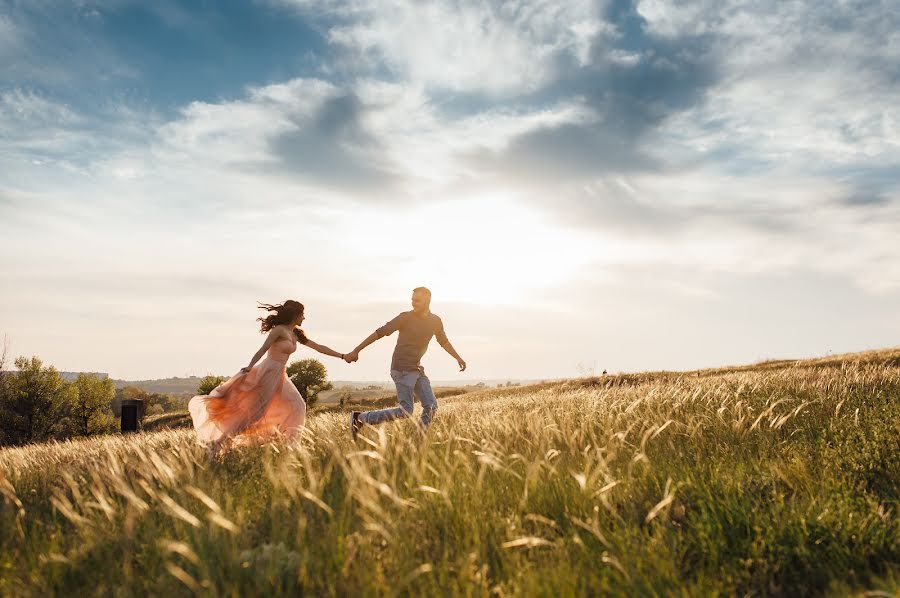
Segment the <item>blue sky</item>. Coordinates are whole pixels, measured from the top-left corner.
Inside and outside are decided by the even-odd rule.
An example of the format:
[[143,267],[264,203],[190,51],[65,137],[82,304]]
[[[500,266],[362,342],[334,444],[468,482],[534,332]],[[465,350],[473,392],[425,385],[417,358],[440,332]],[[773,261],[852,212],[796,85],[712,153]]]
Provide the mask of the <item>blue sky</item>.
[[[318,341],[346,351],[408,304],[409,289],[429,285],[452,340],[472,365],[468,378],[573,376],[591,369],[685,368],[898,345],[900,321],[900,18],[889,2],[791,2],[612,0],[568,3],[380,0],[259,0],[254,2],[0,1],[0,326],[13,354],[36,354],[63,370],[97,370],[130,378],[235,372],[255,351],[254,302],[298,298],[308,306],[307,332]],[[333,378],[384,379],[392,341],[381,341],[352,366],[328,361]],[[425,363],[434,378],[454,378],[453,360],[433,347]]]
[[42,92],[81,111],[91,112],[104,105],[119,101],[131,101],[144,104],[171,118],[189,101],[217,101],[241,96],[247,86],[260,85],[311,74],[321,65],[328,45],[321,32],[289,7],[239,2],[145,2],[23,2],[5,6],[5,22],[19,33],[16,38],[21,51],[6,84]]

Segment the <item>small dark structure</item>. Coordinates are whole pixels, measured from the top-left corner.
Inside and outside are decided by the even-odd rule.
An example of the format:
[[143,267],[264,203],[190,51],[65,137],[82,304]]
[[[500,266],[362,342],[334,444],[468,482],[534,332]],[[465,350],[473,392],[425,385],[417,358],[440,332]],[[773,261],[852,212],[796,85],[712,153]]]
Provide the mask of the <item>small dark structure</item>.
[[121,410],[121,432],[136,432],[140,430],[142,420],[144,411],[144,401],[139,399],[127,399],[122,401]]

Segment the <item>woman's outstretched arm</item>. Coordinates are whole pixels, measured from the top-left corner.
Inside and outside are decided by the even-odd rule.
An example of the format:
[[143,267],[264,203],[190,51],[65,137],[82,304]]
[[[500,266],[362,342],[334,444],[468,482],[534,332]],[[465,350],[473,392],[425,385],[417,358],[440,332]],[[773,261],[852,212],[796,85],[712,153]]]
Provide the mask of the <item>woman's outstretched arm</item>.
[[334,357],[344,359],[345,355],[334,350],[326,346],[317,343],[311,340],[307,340],[304,344],[309,347],[320,353]]
[[279,335],[278,330],[272,329],[259,350],[255,353],[250,362],[249,365],[241,369],[242,372],[249,372],[252,368],[262,357],[271,346],[277,339]]

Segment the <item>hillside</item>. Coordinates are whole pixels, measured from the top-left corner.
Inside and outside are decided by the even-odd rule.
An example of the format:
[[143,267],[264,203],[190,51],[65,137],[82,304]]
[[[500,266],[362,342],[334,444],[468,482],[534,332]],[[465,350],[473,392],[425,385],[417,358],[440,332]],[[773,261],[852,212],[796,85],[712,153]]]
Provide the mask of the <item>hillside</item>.
[[434,426],[422,436],[409,421],[366,431],[356,445],[349,439],[345,413],[324,411],[311,415],[302,440],[237,448],[212,461],[187,429],[0,450],[0,595],[102,595],[126,589],[133,594],[320,595],[672,595],[896,595],[900,583],[900,349],[879,352],[689,372],[650,372],[473,392],[443,399]]
[[[191,396],[195,394],[202,378],[195,376],[145,380],[127,380],[113,379],[116,388],[123,388],[128,386],[140,388],[150,393],[162,393],[173,394],[177,396]],[[365,397],[372,397],[393,391],[393,384],[389,381],[353,381],[331,380],[336,389],[322,393],[322,399],[328,401],[344,392],[351,392],[354,396]],[[454,388],[459,387],[460,383],[433,381],[433,387],[438,388]],[[473,389],[486,386],[495,386],[501,382],[490,381],[490,384],[478,381],[469,381],[468,386]],[[505,380],[502,382],[511,382],[515,384],[522,384],[518,380],[511,381]],[[73,380],[77,373],[73,373],[69,375]]]

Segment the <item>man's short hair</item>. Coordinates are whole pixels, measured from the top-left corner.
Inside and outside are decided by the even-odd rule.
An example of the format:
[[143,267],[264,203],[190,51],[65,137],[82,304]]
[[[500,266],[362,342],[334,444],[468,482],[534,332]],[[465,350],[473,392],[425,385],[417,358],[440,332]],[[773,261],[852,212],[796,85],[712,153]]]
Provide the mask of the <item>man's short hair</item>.
[[424,287],[418,287],[414,289],[413,288],[413,293],[419,292],[423,293],[426,297],[427,301],[429,301],[430,302],[432,294],[430,290],[428,288]]

